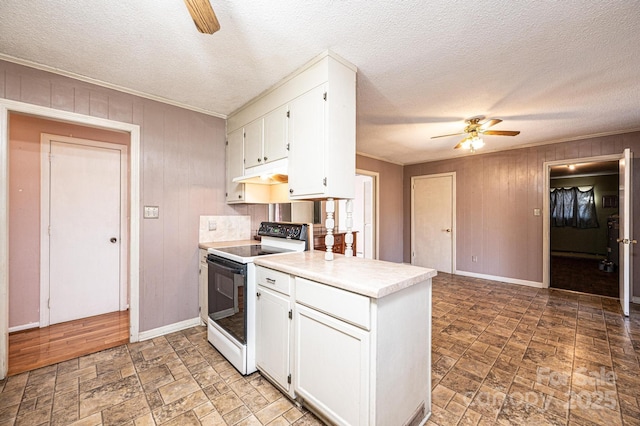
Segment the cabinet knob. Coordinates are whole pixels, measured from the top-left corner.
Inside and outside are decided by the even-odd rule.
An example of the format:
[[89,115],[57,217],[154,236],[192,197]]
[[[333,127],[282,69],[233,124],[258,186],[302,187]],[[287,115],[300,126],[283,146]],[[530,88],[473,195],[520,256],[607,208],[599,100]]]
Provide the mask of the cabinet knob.
[[259,299],[261,295],[261,293],[259,292],[257,292],[256,295]]
[[260,162],[263,160],[260,158],[258,158],[257,161]]
[[265,162],[269,159],[267,157],[263,157],[263,158]]
[[238,198],[241,199],[242,197],[241,193],[240,195],[239,193]]
[[294,191],[293,189],[289,189],[289,191],[292,195]]

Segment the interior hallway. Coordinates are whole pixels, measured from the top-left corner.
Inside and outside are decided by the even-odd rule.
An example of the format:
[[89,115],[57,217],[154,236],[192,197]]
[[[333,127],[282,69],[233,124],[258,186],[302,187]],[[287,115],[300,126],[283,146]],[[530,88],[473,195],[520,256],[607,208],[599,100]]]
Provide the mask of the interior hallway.
[[[623,317],[617,300],[550,289],[541,289],[440,273],[433,281],[432,415],[428,425],[484,424],[525,425],[605,425],[640,424],[640,364],[640,308],[633,304],[630,318]],[[83,424],[252,425],[316,425],[320,423],[310,412],[299,409],[257,373],[243,377],[207,342],[205,327],[195,327],[147,341],[125,345],[10,377],[0,382],[0,424],[70,424],[81,419]]]

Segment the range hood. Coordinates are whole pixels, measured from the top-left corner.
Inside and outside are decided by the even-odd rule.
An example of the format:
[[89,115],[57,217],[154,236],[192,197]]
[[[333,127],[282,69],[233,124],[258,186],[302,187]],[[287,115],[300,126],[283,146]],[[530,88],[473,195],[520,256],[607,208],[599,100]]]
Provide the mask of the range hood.
[[271,163],[245,169],[244,175],[234,178],[232,181],[236,183],[247,183],[269,185],[288,183],[288,161],[285,157],[285,159],[275,161]]

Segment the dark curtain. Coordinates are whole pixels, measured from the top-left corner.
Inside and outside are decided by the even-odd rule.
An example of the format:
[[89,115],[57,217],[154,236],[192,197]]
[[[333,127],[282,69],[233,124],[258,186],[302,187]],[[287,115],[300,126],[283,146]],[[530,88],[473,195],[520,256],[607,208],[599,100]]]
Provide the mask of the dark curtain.
[[592,188],[586,191],[582,191],[576,187],[570,188],[556,188],[551,191],[550,198],[551,226],[560,227],[592,228],[599,228],[595,205],[594,189]]

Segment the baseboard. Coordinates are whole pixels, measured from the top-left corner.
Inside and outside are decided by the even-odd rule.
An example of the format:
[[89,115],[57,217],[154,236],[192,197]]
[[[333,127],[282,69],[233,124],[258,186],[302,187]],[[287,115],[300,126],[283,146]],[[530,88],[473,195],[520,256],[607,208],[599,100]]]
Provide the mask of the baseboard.
[[35,328],[39,328],[40,323],[38,322],[32,322],[34,323],[30,323],[17,326],[11,327],[8,328],[8,333],[11,333],[24,330]]
[[631,298],[631,302],[636,304],[640,304],[640,297],[635,297],[635,296]]
[[138,333],[139,341],[142,341],[151,339],[168,334],[196,326],[201,325],[200,316],[192,319],[186,320],[150,330],[141,332]]
[[470,272],[457,270],[454,274],[459,275],[466,276],[470,277],[502,282],[521,285],[538,288],[546,288],[542,282],[537,282],[519,279],[489,275]]

